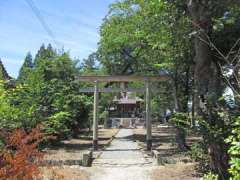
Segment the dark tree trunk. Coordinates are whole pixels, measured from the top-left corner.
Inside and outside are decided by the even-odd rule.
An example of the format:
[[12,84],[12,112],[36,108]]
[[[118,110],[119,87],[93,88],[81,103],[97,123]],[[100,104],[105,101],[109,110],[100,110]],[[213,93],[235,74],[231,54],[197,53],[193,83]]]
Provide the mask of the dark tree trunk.
[[[200,115],[208,115],[210,125],[215,126],[214,121],[208,113],[212,109],[206,106],[209,101],[213,107],[211,108],[213,109],[218,99],[220,92],[221,88],[220,87],[218,70],[216,65],[213,61],[211,55],[211,51],[210,47],[208,43],[208,37],[210,33],[212,28],[211,15],[211,11],[209,5],[212,0],[190,0],[188,6],[193,22],[196,31],[197,31],[195,39],[195,51],[196,55],[195,60],[195,73],[194,77],[196,90],[194,98],[195,102],[194,104],[196,108],[196,113]],[[210,166],[215,172],[219,174],[220,178],[223,179],[228,176],[227,167],[227,158],[224,158],[227,150],[219,148],[222,143],[217,143],[214,139],[209,142]]]
[[188,113],[189,111],[188,103],[190,98],[190,66],[188,65],[186,70],[186,74],[184,86],[185,86],[184,89],[184,99],[183,103],[184,103],[182,108],[183,112],[184,112]]
[[182,151],[187,151],[189,148],[186,143],[186,134],[185,130],[181,129],[183,128],[178,128],[177,126],[176,131],[176,141],[178,148]]
[[211,143],[208,149],[208,150],[210,157],[210,166],[213,171],[217,172],[221,180],[227,180],[229,177],[227,172],[226,174],[226,171],[229,167],[228,163],[229,157],[228,159],[227,149],[224,145],[220,146],[222,145],[215,143]]
[[178,75],[177,68],[175,68],[175,73],[173,77],[172,76],[173,80],[172,87],[173,87],[173,91],[174,105],[175,112],[179,112],[179,107],[178,92]]
[[191,115],[192,113],[191,126],[194,127],[196,126],[196,114],[197,110],[195,109],[198,109],[197,104],[198,106],[198,102],[196,102],[198,99],[195,87],[194,84],[195,86],[195,80],[193,80],[193,84],[192,97],[192,107],[191,111],[192,109]]

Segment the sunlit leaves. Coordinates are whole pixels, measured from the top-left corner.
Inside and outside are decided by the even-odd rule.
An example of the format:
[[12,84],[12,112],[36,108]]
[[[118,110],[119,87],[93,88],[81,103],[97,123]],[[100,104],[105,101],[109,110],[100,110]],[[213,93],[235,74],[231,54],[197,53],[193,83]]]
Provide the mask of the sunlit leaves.
[[238,117],[235,122],[234,125],[234,127],[232,131],[232,135],[228,137],[229,138],[225,141],[230,144],[230,148],[229,151],[228,151],[231,156],[230,164],[231,166],[229,170],[229,172],[233,175],[232,180],[238,180],[240,177],[240,157],[239,159],[240,151],[240,117]]

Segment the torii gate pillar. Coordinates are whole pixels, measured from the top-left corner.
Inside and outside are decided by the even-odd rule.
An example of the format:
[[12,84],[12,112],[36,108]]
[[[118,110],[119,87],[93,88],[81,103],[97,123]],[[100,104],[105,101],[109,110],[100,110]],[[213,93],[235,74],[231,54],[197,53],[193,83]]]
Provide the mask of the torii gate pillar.
[[98,150],[98,110],[99,94],[98,85],[98,81],[95,81],[94,92],[94,100],[93,115],[93,150]]
[[146,88],[146,103],[145,101],[146,105],[146,137],[147,145],[147,149],[149,152],[152,148],[152,127],[151,110],[151,99],[150,86],[150,82],[147,80],[145,84]]

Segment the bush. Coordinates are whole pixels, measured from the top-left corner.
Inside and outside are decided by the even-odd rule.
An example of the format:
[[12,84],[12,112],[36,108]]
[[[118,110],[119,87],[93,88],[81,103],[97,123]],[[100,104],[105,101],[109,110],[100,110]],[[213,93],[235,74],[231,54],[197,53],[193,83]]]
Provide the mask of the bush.
[[207,172],[209,169],[209,158],[207,152],[206,146],[201,142],[197,143],[195,143],[191,145],[190,150],[188,153],[193,160],[199,162],[198,166],[198,170],[203,173]]
[[31,117],[33,113],[33,108],[24,109],[22,104],[17,106],[18,102],[17,102],[18,97],[17,96],[22,93],[24,89],[20,86],[13,88],[9,89],[5,89],[4,86],[4,82],[0,82],[0,127],[4,129],[11,130],[18,128],[22,128],[29,129],[36,126],[36,122],[31,120],[33,119]]
[[38,162],[42,159],[44,154],[38,151],[38,147],[39,143],[43,141],[45,138],[44,134],[41,131],[40,126],[34,129],[33,129],[28,133],[22,129],[16,129],[11,133],[7,135],[4,139],[3,137],[5,145],[0,154],[0,179],[5,179],[14,180],[18,179],[25,180],[31,180],[36,179],[36,177],[40,176],[40,172],[38,168]]
[[185,130],[185,131],[191,127],[190,122],[191,122],[189,117],[187,113],[175,113],[171,119],[170,118],[170,122],[176,126],[178,128]]
[[71,117],[69,113],[67,112],[59,112],[55,114],[47,119],[44,123],[44,129],[46,133],[51,135],[55,135],[59,137],[63,137],[64,136],[69,135],[70,131]]
[[187,151],[189,149],[186,143],[186,133],[188,128],[190,128],[190,119],[188,115],[189,114],[183,113],[175,113],[171,119],[170,118],[170,123],[172,123],[176,128],[176,141],[178,145],[178,148],[183,151]]
[[211,172],[207,173],[209,174],[204,175],[204,178],[202,179],[207,180],[218,180],[218,175],[216,175]]
[[191,145],[189,154],[194,161],[199,161],[203,159],[204,159],[204,158],[206,154],[201,143],[195,143]]
[[231,158],[230,161],[230,167],[229,172],[230,172],[232,176],[231,179],[234,180],[239,180],[240,178],[240,117],[238,117],[235,122],[234,125],[234,127],[232,131],[232,135],[225,141],[229,143],[230,143],[230,149],[228,150],[228,154],[229,152]]

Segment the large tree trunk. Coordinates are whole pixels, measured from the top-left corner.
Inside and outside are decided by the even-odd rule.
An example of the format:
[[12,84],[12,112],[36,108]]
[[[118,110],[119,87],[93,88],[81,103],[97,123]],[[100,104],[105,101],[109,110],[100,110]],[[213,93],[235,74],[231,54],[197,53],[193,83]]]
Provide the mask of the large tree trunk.
[[221,179],[223,180],[228,179],[228,173],[227,175],[226,171],[229,167],[228,164],[228,160],[227,147],[225,145],[221,145],[216,143],[211,143],[208,149],[208,150],[210,157],[210,168],[217,172],[220,178]]
[[209,45],[205,42],[208,42],[207,35],[209,34],[211,27],[211,19],[209,15],[207,7],[202,5],[202,4],[206,4],[207,5],[208,0],[204,0],[206,1],[205,3],[201,1],[201,3],[197,0],[190,0],[189,4],[189,8],[193,21],[196,31],[197,31],[195,41],[195,54],[196,52],[195,61],[195,81],[197,89],[198,94],[199,96],[203,96],[207,94],[209,90],[210,81],[211,77],[212,67],[211,51]]
[[[195,51],[196,55],[195,60],[195,68],[194,77],[196,90],[194,99],[195,101],[195,106],[198,107],[195,113],[202,115],[206,114],[211,111],[211,107],[207,106],[207,102],[211,102],[212,109],[216,103],[220,93],[219,82],[218,72],[216,64],[212,60],[211,55],[211,51],[210,47],[208,43],[208,38],[212,28],[211,15],[209,4],[210,0],[190,0],[188,5],[195,29],[197,31],[195,39]],[[227,158],[219,158],[225,156],[226,152],[219,147],[221,143],[217,144],[215,141],[211,141],[209,146],[210,164],[212,170],[219,174],[221,179],[225,179],[228,173],[225,164],[227,164]],[[210,121],[209,124],[214,126],[214,119],[211,119],[211,116],[208,116],[208,120],[205,121]]]

